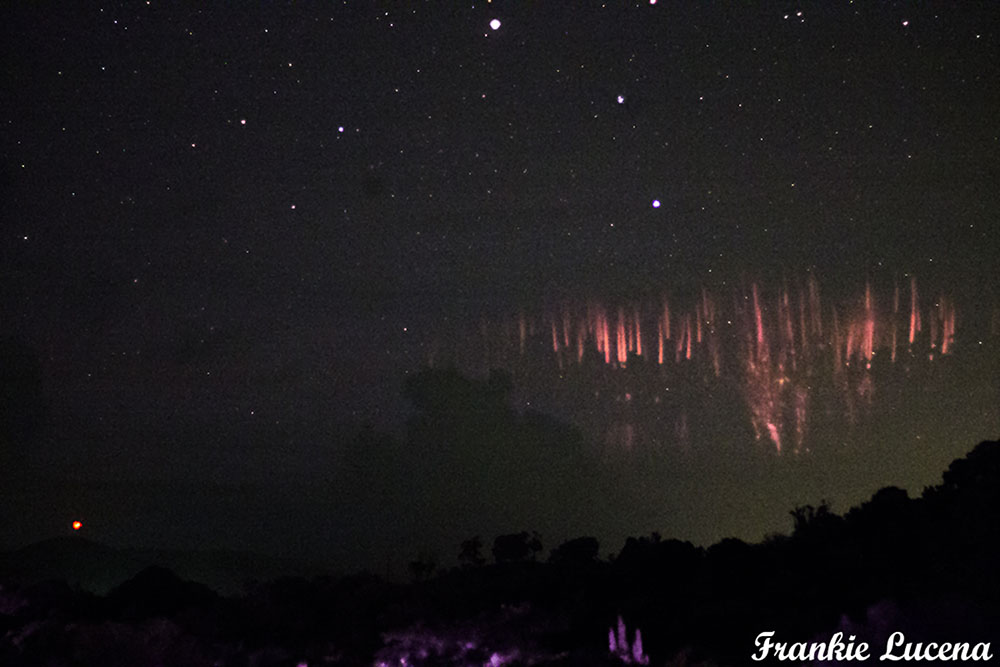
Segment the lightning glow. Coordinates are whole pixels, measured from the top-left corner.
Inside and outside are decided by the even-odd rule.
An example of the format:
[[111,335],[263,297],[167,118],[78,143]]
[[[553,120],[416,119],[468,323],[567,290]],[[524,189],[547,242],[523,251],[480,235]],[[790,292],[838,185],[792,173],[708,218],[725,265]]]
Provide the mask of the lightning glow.
[[[916,365],[951,355],[959,348],[955,300],[942,293],[931,303],[922,303],[916,277],[910,275],[908,300],[896,284],[882,296],[868,280],[856,297],[826,304],[817,277],[810,276],[772,291],[758,282],[699,289],[686,301],[665,289],[659,298],[611,301],[604,299],[563,300],[534,314],[523,308],[510,320],[480,324],[477,334],[458,334],[431,347],[445,352],[444,361],[476,372],[500,367],[518,376],[543,377],[550,366],[564,382],[579,381],[591,386],[594,397],[611,396],[616,411],[655,410],[655,423],[672,422],[679,440],[685,440],[691,428],[685,405],[703,393],[741,396],[754,437],[777,452],[807,453],[810,430],[820,397],[826,413],[835,408],[849,425],[870,413],[876,393],[876,374],[894,366],[907,373]],[[638,438],[636,430],[627,419],[613,430],[630,443]],[[899,330],[908,327],[906,343],[901,344]],[[835,396],[836,408],[825,405]]]

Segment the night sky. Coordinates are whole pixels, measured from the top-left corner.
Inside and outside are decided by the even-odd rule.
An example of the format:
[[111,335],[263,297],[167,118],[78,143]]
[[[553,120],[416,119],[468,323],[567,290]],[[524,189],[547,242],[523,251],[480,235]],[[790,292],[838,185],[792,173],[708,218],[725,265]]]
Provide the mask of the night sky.
[[[88,537],[118,545],[238,548],[329,560],[349,569],[433,550],[447,564],[465,537],[537,528],[548,546],[590,532],[611,552],[625,535],[658,532],[705,545],[728,534],[754,540],[789,527],[793,505],[829,499],[838,512],[891,483],[917,494],[953,459],[1000,432],[998,338],[1000,227],[1000,8],[994,3],[698,3],[325,3],[184,9],[153,2],[49,8],[24,4],[3,8],[1,332],[39,360],[46,415],[36,437],[6,444],[4,477],[13,499],[2,521],[7,547],[66,532],[81,517]],[[879,386],[918,388],[874,407],[853,431],[831,413],[811,437],[838,445],[791,457],[740,431],[699,443],[699,417],[683,425],[684,455],[636,463],[591,425],[605,418],[600,400],[575,411],[549,392],[560,372],[512,361],[514,410],[539,408],[585,431],[599,475],[564,493],[479,488],[477,511],[462,512],[455,476],[424,471],[405,493],[382,484],[379,496],[348,479],[358,461],[393,478],[407,475],[405,378],[439,357],[474,376],[484,365],[447,357],[449,342],[533,312],[544,340],[551,304],[599,298],[615,304],[669,292],[691,303],[707,284],[723,303],[758,280],[768,299],[816,279],[826,301],[855,304],[869,281],[884,313],[897,285],[906,306],[913,275],[932,309],[945,294],[957,313],[952,355],[896,371],[883,368]],[[679,431],[675,420],[638,429],[670,444]],[[596,375],[566,380],[590,396],[606,380]],[[553,486],[573,487],[572,469],[553,470]],[[359,436],[373,448],[359,454]]]

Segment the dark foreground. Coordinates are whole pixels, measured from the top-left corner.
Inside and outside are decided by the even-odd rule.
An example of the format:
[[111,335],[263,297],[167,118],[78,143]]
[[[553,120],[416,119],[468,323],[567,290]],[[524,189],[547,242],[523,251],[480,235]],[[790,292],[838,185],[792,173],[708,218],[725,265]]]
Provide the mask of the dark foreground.
[[[839,661],[817,653],[811,663],[828,664],[876,664],[893,637],[913,645],[894,649],[896,655],[929,650],[928,642],[959,644],[938,657],[995,655],[1000,625],[1000,442],[985,442],[949,466],[941,483],[914,499],[894,487],[881,489],[867,502],[840,517],[823,506],[794,509],[794,533],[751,545],[731,538],[704,549],[656,535],[629,539],[615,558],[600,560],[597,539],[583,537],[562,544],[542,563],[540,539],[529,533],[497,537],[489,565],[478,537],[461,544],[461,567],[444,572],[419,559],[410,564],[414,582],[404,586],[367,574],[339,577],[292,576],[245,583],[241,594],[221,595],[204,585],[184,580],[162,565],[150,565],[102,596],[84,591],[72,574],[52,580],[53,572],[96,571],[122,554],[83,540],[55,540],[0,557],[0,653],[1,665],[594,665],[623,664],[714,665],[778,664],[773,648],[764,662],[751,661],[761,632],[774,631],[773,641],[823,645],[854,642]],[[856,650],[863,641],[870,645],[867,655]]]

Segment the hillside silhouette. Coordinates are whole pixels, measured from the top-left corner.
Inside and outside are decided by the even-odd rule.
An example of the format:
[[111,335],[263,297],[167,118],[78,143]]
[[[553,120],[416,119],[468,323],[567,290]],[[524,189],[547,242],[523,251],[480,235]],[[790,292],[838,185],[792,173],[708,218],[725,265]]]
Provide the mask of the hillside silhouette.
[[[5,665],[118,664],[290,664],[400,664],[463,664],[472,659],[487,664],[493,654],[548,664],[620,664],[623,656],[608,650],[608,635],[621,615],[626,638],[641,628],[642,653],[655,664],[746,664],[756,634],[765,628],[798,640],[824,639],[840,628],[881,646],[894,630],[931,640],[945,637],[973,642],[995,641],[1000,615],[1000,585],[995,566],[1000,556],[1000,532],[995,511],[1000,487],[1000,441],[984,442],[950,465],[941,483],[914,499],[898,488],[886,487],[841,517],[823,506],[794,508],[792,532],[755,544],[727,538],[705,549],[654,534],[629,538],[614,558],[600,559],[598,540],[585,536],[555,546],[541,559],[540,536],[527,532],[497,536],[488,560],[481,540],[462,545],[465,563],[404,586],[367,574],[339,577],[286,577],[248,585],[241,593],[222,596],[159,565],[143,568],[102,596],[49,577],[61,562],[114,560],[117,551],[82,539],[53,540],[3,555],[5,582],[0,590],[0,662]],[[30,583],[25,562],[35,562],[44,580]],[[23,566],[12,580],[10,565],[20,559]]]
[[[448,554],[412,553],[407,584],[368,573],[332,576],[306,571],[287,561],[260,561],[228,551],[197,555],[115,549],[76,537],[54,539],[0,555],[0,665],[120,665],[153,664],[216,665],[427,665],[506,664],[589,665],[638,664],[749,665],[755,637],[766,629],[789,641],[826,641],[838,630],[871,643],[876,658],[892,631],[917,641],[995,642],[1000,624],[1000,515],[1000,441],[984,441],[943,470],[941,481],[915,497],[890,485],[841,515],[823,503],[789,508],[790,531],[753,543],[730,537],[705,548],[655,533],[630,537],[621,545],[604,545],[588,534],[551,545],[531,524],[502,534],[471,533]],[[571,452],[582,446],[581,435],[554,419],[510,408],[510,382],[501,375],[473,381],[446,370],[414,376],[405,389],[416,407],[405,443],[363,433],[357,450],[404,446],[417,474],[468,467],[467,457],[508,486],[511,502],[527,503],[530,486],[520,487],[512,456],[537,458],[538,468],[576,463]],[[402,471],[382,475],[374,457],[349,458],[360,485],[377,494],[408,481]],[[229,566],[230,590],[214,590],[203,583]],[[473,502],[474,487],[454,488],[450,502]]]

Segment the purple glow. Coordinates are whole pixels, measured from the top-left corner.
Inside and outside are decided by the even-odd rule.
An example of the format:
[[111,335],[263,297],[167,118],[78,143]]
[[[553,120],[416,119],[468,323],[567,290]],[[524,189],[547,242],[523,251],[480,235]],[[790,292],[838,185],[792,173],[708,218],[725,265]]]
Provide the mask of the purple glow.
[[629,645],[625,623],[620,614],[617,620],[617,637],[614,628],[609,628],[609,652],[624,664],[649,665],[649,657],[644,653],[640,629],[636,628],[632,645]]
[[618,104],[623,104],[625,100],[624,96],[618,94],[617,99]]
[[637,664],[648,664],[648,658],[644,652],[642,642],[641,632],[637,627],[634,636],[634,640],[632,648],[632,653],[633,661]]
[[660,200],[656,199],[655,198],[652,202],[652,207],[654,208],[658,208],[662,205],[661,204]]

